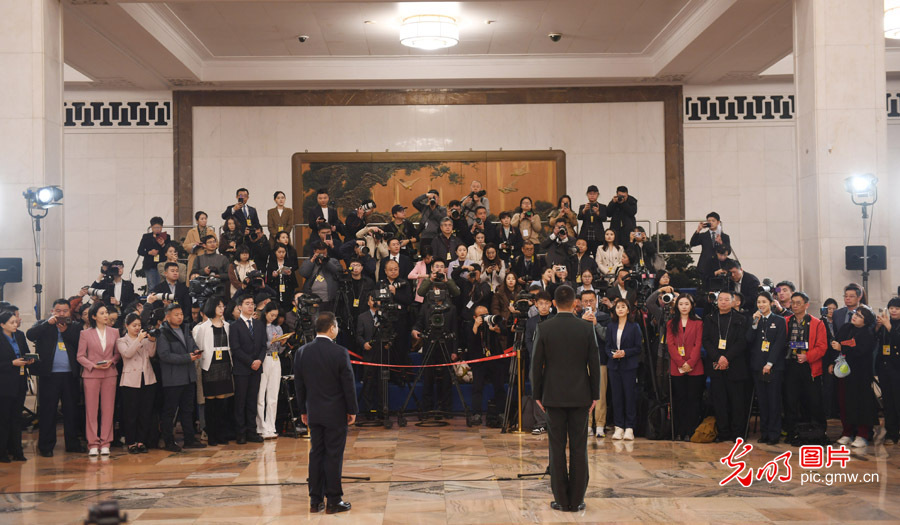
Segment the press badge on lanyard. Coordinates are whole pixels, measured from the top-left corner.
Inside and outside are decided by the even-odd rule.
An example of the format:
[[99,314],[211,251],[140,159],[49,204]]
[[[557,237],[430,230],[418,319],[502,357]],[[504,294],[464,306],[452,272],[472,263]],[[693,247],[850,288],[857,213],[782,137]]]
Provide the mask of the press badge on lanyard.
[[678,352],[681,357],[684,357],[685,355],[685,347],[683,346],[678,346]]
[[889,356],[891,353],[891,349],[890,345],[883,345],[883,355],[885,356]]
[[762,341],[761,346],[761,351],[764,352],[769,352],[770,346],[770,342],[768,341]]
[[59,351],[66,352],[66,347],[64,343],[65,342],[59,342],[57,343]]
[[721,350],[725,350],[726,348],[726,339],[719,339],[718,345],[718,349]]

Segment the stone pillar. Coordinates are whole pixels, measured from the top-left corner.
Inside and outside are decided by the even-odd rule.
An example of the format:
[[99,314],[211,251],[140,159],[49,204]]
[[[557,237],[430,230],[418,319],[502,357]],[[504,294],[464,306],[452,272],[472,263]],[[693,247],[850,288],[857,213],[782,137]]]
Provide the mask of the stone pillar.
[[[33,320],[35,268],[35,259],[31,225],[22,193],[29,186],[63,185],[62,122],[63,74],[62,6],[60,0],[16,0],[0,3],[0,70],[4,79],[0,82],[0,215],[4,233],[4,248],[2,257],[23,257],[23,283],[5,286],[5,300],[18,305],[26,321]],[[63,294],[63,207],[52,208],[44,221],[41,242],[44,287],[42,314],[47,312],[52,301]]]
[[[835,297],[842,306],[842,287],[849,282],[861,282],[861,272],[845,270],[844,246],[863,244],[861,211],[844,189],[844,179],[856,173],[872,173],[881,180],[878,186],[880,197],[876,209],[870,244],[888,244],[888,218],[898,202],[889,198],[889,182],[886,171],[885,44],[883,33],[883,0],[794,0],[794,39],[798,172],[799,240],[800,244],[801,285],[817,306],[828,297]],[[869,280],[870,304],[885,306],[891,281],[887,272],[871,272]]]

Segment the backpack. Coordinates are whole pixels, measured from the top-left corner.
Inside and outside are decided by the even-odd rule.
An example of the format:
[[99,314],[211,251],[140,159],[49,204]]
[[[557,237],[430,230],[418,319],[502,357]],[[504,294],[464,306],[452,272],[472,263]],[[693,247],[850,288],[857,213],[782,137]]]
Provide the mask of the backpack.
[[650,404],[646,420],[646,438],[652,440],[664,440],[672,438],[671,418],[668,403],[664,402]]
[[717,435],[716,420],[714,416],[707,416],[696,429],[691,438],[691,443],[708,443],[712,442],[716,439]]
[[825,432],[825,428],[815,423],[805,422],[796,424],[794,432],[795,435],[791,441],[791,445],[795,446],[808,445],[816,445],[827,446],[830,442]]

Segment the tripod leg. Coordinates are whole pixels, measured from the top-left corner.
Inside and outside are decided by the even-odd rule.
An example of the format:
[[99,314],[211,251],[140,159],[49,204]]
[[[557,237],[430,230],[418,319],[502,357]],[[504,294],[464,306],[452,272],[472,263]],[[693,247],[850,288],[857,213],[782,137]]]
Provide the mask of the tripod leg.
[[[428,344],[423,357],[423,366],[419,368],[414,380],[410,386],[409,392],[400,410],[400,417],[403,417],[410,401],[414,394],[414,390],[425,370],[425,365],[429,364],[430,362],[431,355],[434,349],[434,342]],[[402,422],[400,426],[406,426]],[[418,399],[417,401],[417,408],[418,406]]]
[[[501,433],[507,433],[510,429],[510,424],[512,404],[512,395],[507,395],[505,403],[503,424],[501,429]],[[511,388],[514,384],[518,390],[518,367],[515,359],[511,359],[508,376],[509,378],[508,383]],[[521,393],[518,394],[520,397]]]
[[[448,371],[452,383],[456,390],[463,409],[466,420],[467,422],[469,418],[469,409],[465,402],[456,374]],[[440,341],[440,347],[446,363],[451,363],[450,354],[445,341]],[[448,368],[447,366],[442,368]]]

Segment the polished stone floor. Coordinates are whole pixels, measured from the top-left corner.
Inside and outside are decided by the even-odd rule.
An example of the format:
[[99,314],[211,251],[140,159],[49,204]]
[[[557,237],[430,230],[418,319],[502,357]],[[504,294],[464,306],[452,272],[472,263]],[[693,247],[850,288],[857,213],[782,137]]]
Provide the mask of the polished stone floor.
[[[559,513],[550,509],[549,479],[517,479],[517,473],[542,473],[547,463],[547,436],[501,434],[495,429],[469,429],[459,417],[443,428],[353,428],[348,439],[344,475],[371,477],[371,481],[344,481],[345,498],[354,505],[350,512],[332,516],[308,513],[306,490],[308,440],[284,438],[262,444],[233,445],[174,454],[160,451],[134,456],[115,449],[111,458],[97,459],[57,451],[55,458],[35,457],[35,434],[25,433],[27,463],[0,464],[0,524],[83,523],[88,506],[104,500],[115,500],[133,523],[202,524],[337,523],[379,524],[597,522],[679,522],[702,523],[741,522],[900,522],[900,447],[877,445],[854,451],[845,470],[835,466],[813,470],[800,468],[796,447],[758,445],[744,458],[754,470],[784,451],[791,450],[792,481],[755,481],[747,489],[734,480],[722,487],[718,483],[732,471],[719,461],[734,444],[700,444],[646,441],[622,442],[589,438],[591,476],[584,513]],[[860,479],[824,484],[825,473],[859,474]],[[801,484],[800,474],[821,473],[823,482]],[[878,482],[865,482],[860,476],[878,474]]]

